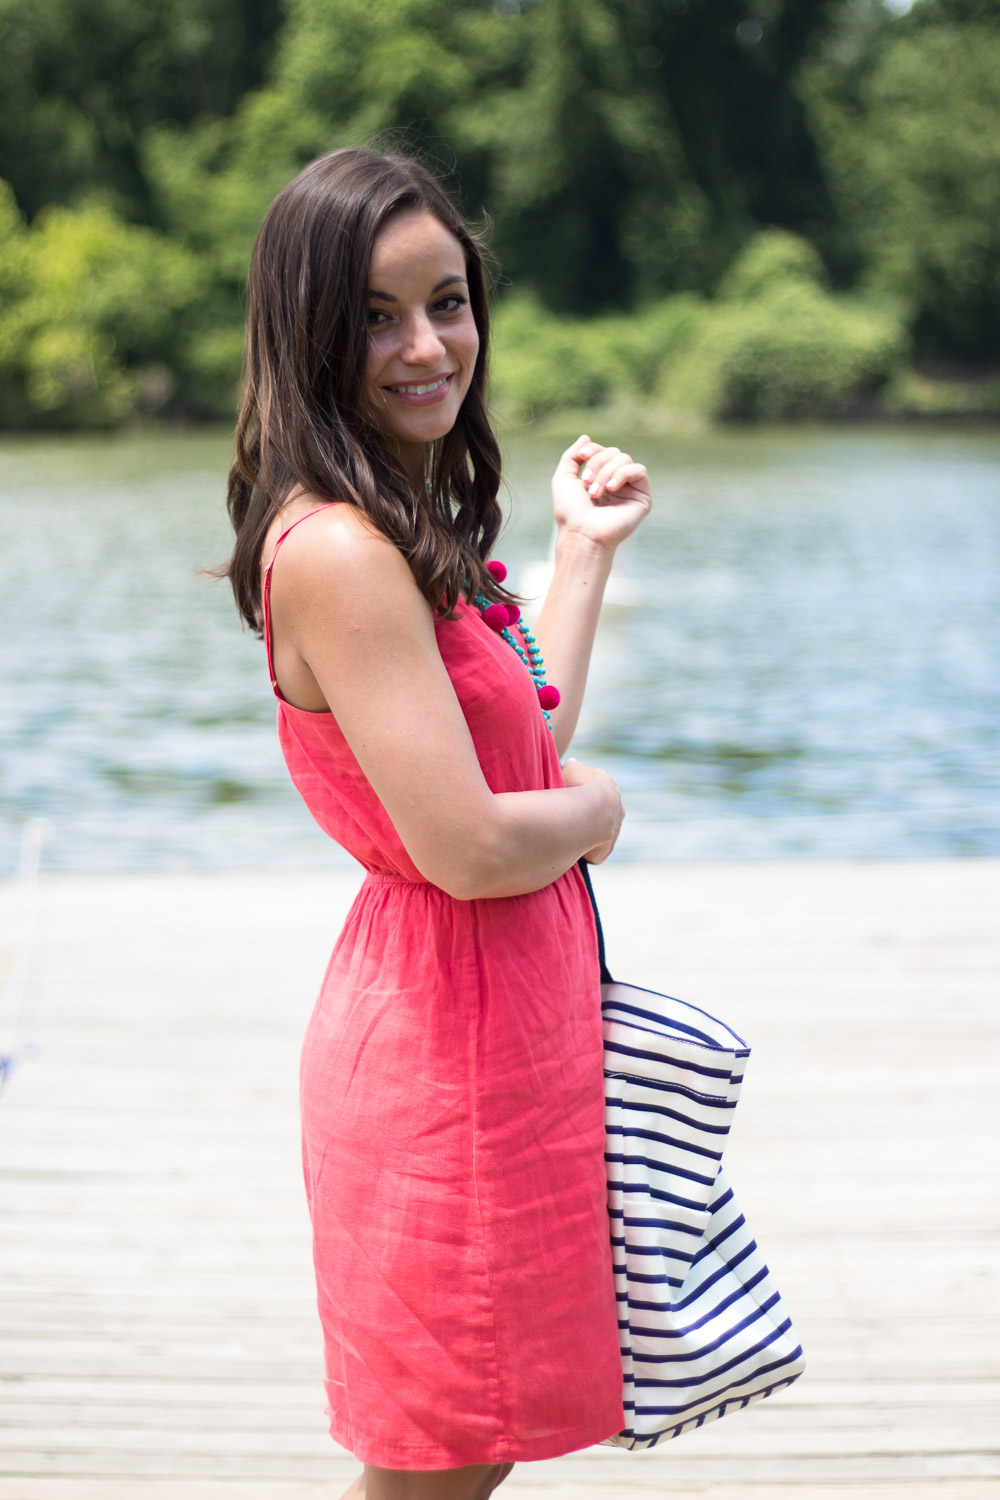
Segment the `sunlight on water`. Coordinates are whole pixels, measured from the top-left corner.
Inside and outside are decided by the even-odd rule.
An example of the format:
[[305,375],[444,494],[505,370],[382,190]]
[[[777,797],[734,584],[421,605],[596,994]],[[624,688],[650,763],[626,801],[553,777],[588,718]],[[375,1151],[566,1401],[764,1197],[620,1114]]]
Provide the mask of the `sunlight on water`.
[[[727,432],[700,439],[635,440],[654,477],[658,506],[641,535],[621,551],[613,600],[608,603],[575,753],[607,767],[623,785],[628,813],[619,856],[668,859],[1000,854],[1000,436],[988,432],[854,431]],[[52,820],[46,868],[74,870],[322,866],[347,859],[317,831],[288,782],[277,746],[262,646],[240,631],[227,589],[198,575],[228,551],[223,495],[229,438],[216,432],[119,438],[5,438],[0,446],[5,547],[0,562],[4,635],[0,870],[13,869],[19,828],[32,815]],[[549,544],[548,475],[561,441],[536,436],[513,443],[509,467],[514,515],[498,550],[519,580],[535,576]]]

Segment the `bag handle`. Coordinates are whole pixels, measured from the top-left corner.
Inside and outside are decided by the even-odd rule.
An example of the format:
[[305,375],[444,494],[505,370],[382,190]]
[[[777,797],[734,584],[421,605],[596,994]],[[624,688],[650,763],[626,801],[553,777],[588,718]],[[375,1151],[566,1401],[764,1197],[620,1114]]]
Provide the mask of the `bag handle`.
[[578,861],[578,868],[582,876],[592,908],[596,927],[601,983],[614,983],[607,966],[605,952],[604,936],[600,917],[586,859],[582,856]]

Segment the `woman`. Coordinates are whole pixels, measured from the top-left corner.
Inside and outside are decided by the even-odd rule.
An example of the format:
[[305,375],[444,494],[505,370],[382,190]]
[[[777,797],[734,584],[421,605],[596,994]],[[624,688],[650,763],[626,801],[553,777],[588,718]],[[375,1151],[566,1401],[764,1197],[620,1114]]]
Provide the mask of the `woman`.
[[608,775],[571,759],[559,767],[578,716],[597,617],[614,550],[649,510],[647,472],[625,454],[582,437],[562,456],[553,483],[558,536],[555,576],[536,629],[556,691],[540,691],[539,652],[488,554],[499,530],[499,456],[485,410],[488,310],[481,250],[434,178],[416,162],[345,149],[310,164],[269,209],[255,248],[248,286],[248,373],[228,502],[238,537],[229,571],[243,616],[265,636],[282,744],[292,777],[319,823],[369,871],[334,951],[305,1040],[302,1065],[303,1138],[332,1435],[366,1464],[350,1493],[374,1500],[468,1500],[489,1494],[518,1459],[541,1459],[599,1442],[622,1428],[621,1372],[605,1203],[600,1013],[594,924],[576,861],[606,859],[622,824],[619,789]]

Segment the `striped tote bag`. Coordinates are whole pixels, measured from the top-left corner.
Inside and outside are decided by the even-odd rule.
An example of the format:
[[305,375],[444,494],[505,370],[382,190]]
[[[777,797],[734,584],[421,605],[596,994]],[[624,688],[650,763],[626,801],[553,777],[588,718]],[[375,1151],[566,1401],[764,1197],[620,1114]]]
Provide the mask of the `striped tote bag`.
[[[805,1368],[802,1350],[785,1306],[720,1167],[750,1048],[727,1025],[685,1002],[612,980],[605,963],[603,940],[595,902],[602,976],[608,1205],[623,1368],[625,1429],[607,1442],[632,1449],[647,1448],[737,1410],[792,1383]],[[593,902],[588,873],[583,874]]]

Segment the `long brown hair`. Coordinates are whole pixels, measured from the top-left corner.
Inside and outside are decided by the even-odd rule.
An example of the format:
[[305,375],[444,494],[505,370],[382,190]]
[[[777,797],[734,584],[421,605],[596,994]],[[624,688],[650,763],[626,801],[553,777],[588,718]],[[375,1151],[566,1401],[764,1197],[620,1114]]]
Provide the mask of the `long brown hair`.
[[[489,312],[483,250],[432,173],[415,159],[345,148],[316,159],[282,190],[265,215],[252,255],[247,288],[247,348],[244,387],[226,503],[237,536],[232,557],[221,572],[230,578],[241,616],[261,633],[260,571],[262,546],[272,521],[295,485],[322,499],[353,502],[404,555],[423,594],[434,608],[450,614],[460,594],[506,597],[483,566],[503,521],[499,503],[500,455],[486,409]],[[465,253],[470,304],[481,341],[473,376],[454,428],[430,447],[426,494],[418,493],[363,408],[362,385],[367,360],[369,267],[375,236],[390,215],[414,207],[428,210],[461,244]]]

